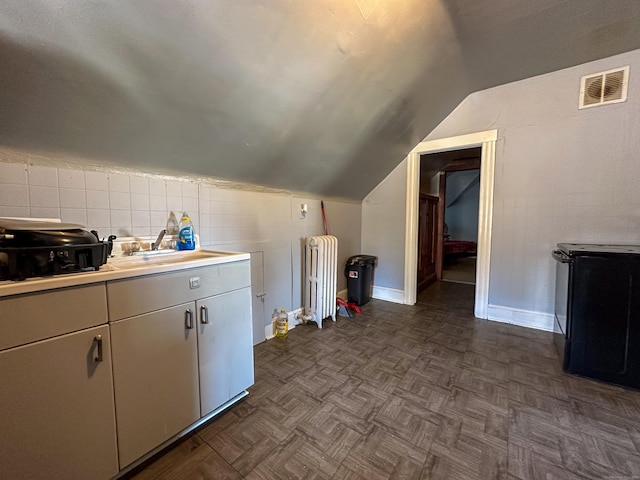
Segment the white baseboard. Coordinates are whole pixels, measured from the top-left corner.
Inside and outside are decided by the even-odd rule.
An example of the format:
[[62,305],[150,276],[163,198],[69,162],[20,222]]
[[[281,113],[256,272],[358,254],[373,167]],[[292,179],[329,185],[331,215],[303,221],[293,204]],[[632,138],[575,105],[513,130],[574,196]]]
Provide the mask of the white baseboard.
[[374,284],[372,298],[388,301],[395,303],[404,304],[404,291],[385,287],[375,286]]
[[487,310],[487,318],[491,320],[531,328],[548,331],[553,331],[554,321],[554,314],[512,308],[508,307],[493,305],[488,305]]
[[268,340],[275,337],[273,330],[272,323],[267,324],[269,325],[265,325],[265,340]]

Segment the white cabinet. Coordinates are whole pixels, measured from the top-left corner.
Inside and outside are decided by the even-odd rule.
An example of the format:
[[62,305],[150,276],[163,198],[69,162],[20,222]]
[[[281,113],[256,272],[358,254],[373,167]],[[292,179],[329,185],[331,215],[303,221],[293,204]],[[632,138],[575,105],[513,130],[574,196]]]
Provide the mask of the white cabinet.
[[85,479],[108,480],[128,469],[177,435],[195,427],[205,417],[236,398],[253,383],[253,353],[249,259],[153,274],[118,277],[84,285],[18,294],[0,294],[0,479]]
[[251,303],[251,290],[249,287],[210,297],[196,302],[198,315],[198,359],[200,378],[201,416],[206,415],[240,393],[253,384],[254,378]]
[[107,479],[117,474],[118,469],[110,349],[109,328],[105,325],[5,350],[0,353],[0,376],[2,383],[0,390],[0,477],[8,479]]
[[111,325],[115,396],[120,466],[124,468],[136,461],[242,392],[253,383],[253,352],[249,261],[239,262],[139,277],[107,283],[107,295]]
[[194,309],[194,302],[184,304],[120,321],[111,325],[114,383],[116,395],[119,454],[121,467],[126,466],[186,428],[200,417],[196,335]]

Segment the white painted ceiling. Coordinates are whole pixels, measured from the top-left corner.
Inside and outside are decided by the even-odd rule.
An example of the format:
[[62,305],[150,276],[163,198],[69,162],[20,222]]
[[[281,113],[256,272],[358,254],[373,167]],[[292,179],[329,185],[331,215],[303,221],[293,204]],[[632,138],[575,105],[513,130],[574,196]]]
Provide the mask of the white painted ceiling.
[[92,165],[118,165],[158,173],[185,173],[330,196],[361,199],[376,185],[470,92],[640,48],[640,0],[83,0],[1,0],[0,13],[0,144],[50,157],[80,159]]

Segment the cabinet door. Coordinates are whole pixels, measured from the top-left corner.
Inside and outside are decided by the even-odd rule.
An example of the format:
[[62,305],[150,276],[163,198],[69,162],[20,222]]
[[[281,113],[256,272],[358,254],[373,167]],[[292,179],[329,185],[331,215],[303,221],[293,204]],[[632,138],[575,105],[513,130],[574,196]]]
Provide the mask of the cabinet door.
[[253,384],[254,378],[251,302],[251,291],[249,287],[211,297],[197,302],[198,318],[198,338],[201,408],[201,416],[206,415]]
[[[125,467],[178,433],[199,418],[199,395],[197,361],[196,321],[193,302],[123,320],[111,325],[115,396],[120,464]],[[187,316],[189,311],[193,314],[191,329]]]
[[[0,390],[0,477],[10,479],[44,478],[53,479],[108,479],[118,473],[114,403],[110,352],[109,331],[106,325],[65,335],[0,352],[0,376],[2,383]],[[99,353],[98,335],[102,336],[101,361],[96,359]]]

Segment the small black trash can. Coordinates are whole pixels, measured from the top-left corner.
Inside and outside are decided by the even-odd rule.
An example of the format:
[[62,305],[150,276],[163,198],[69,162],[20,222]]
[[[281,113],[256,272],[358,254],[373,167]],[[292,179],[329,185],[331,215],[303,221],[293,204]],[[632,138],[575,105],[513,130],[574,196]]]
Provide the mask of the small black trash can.
[[347,278],[348,297],[348,301],[354,303],[359,306],[369,302],[374,269],[377,257],[370,255],[356,255],[349,258],[346,263],[344,273]]

